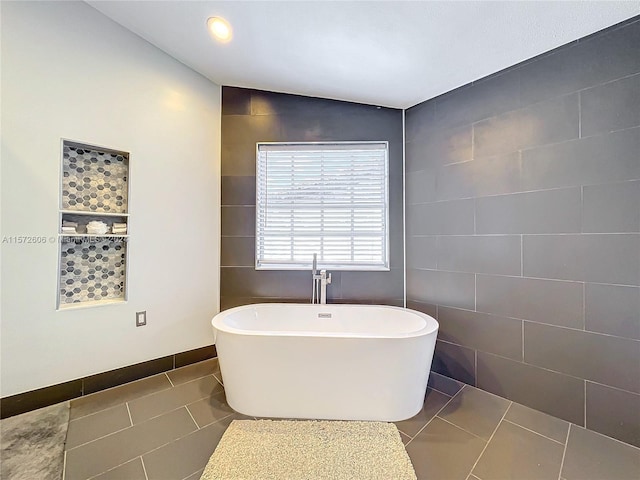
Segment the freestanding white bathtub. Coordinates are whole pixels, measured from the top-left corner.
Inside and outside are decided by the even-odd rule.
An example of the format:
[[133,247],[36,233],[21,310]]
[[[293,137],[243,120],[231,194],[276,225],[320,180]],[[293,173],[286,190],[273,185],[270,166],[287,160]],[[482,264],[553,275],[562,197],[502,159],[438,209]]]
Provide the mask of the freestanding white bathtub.
[[394,421],[410,418],[419,412],[423,403],[438,330],[438,322],[428,315],[399,307],[354,305],[255,304],[230,309],[215,316],[212,322],[221,371],[228,403],[235,411],[251,416],[289,418]]

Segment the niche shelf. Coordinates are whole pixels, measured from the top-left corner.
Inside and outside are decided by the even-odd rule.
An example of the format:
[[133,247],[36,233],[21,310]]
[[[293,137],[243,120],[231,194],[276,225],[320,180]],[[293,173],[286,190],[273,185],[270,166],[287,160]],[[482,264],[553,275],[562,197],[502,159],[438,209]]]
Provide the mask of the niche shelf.
[[58,237],[59,249],[58,292],[57,309],[103,305],[126,301],[129,227],[129,153],[113,149],[62,139],[62,158]]

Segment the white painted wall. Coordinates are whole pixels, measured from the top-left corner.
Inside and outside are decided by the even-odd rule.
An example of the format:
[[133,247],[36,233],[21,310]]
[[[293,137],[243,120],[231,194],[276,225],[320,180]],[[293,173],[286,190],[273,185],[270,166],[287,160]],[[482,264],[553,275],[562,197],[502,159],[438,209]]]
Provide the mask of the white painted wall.
[[[58,228],[60,137],[121,149],[131,153],[130,235],[128,303],[56,312],[57,244],[2,244],[1,339],[1,393],[4,397],[213,343],[210,320],[219,309],[220,88],[82,2],[1,2],[1,119],[2,123],[1,236],[56,236]],[[135,311],[147,310],[148,326],[135,328]]]

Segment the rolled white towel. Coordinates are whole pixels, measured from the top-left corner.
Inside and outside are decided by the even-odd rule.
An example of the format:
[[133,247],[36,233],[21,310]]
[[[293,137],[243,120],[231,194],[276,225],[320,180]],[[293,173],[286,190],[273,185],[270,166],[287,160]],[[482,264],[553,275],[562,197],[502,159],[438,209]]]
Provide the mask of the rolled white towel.
[[113,228],[125,228],[126,230],[127,224],[125,223],[120,223],[114,222],[112,225]]
[[62,225],[64,227],[71,227],[76,228],[78,227],[78,223],[65,220],[63,220]]
[[108,225],[105,223],[101,221],[92,221],[87,224],[87,233],[92,234],[99,234],[97,235],[105,234],[108,230]]
[[74,234],[78,232],[77,231],[75,227],[69,227],[63,226],[61,229],[62,233]]

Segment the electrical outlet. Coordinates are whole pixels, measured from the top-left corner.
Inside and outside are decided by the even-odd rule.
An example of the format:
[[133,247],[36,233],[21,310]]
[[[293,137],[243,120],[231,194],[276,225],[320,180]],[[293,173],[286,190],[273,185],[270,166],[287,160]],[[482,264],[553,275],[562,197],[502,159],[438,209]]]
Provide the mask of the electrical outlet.
[[136,326],[138,327],[147,325],[146,324],[146,311],[142,311],[140,312],[136,312]]

